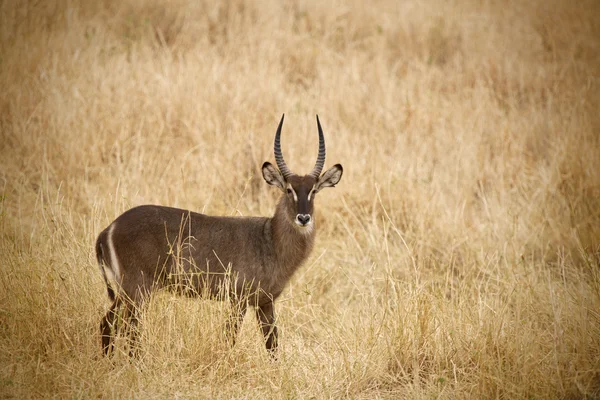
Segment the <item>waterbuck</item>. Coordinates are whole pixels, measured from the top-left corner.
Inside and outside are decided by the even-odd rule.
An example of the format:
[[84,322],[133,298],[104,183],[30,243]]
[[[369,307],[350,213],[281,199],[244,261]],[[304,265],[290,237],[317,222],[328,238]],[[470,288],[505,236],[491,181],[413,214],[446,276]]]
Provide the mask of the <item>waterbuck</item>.
[[256,315],[265,338],[266,348],[272,355],[277,346],[277,330],[274,303],[294,273],[309,256],[315,239],[314,202],[316,194],[325,187],[332,187],[340,181],[343,171],[342,166],[338,163],[321,175],[324,165],[326,152],[323,132],[317,115],[319,146],[316,164],[308,175],[302,176],[292,173],[285,163],[280,146],[280,138],[284,117],[282,116],[275,136],[274,154],[278,169],[267,161],[262,166],[262,175],[267,183],[281,190],[282,194],[276,206],[273,217],[242,217],[210,216],[176,208],[152,205],[139,206],[126,211],[101,232],[96,243],[96,254],[112,305],[100,323],[103,353],[109,355],[113,347],[118,311],[123,308],[123,319],[129,322],[130,354],[134,354],[135,336],[139,311],[145,299],[156,290],[165,288],[190,296],[206,295],[213,298],[230,300],[232,312],[227,329],[230,339],[234,342],[248,305],[255,306]]

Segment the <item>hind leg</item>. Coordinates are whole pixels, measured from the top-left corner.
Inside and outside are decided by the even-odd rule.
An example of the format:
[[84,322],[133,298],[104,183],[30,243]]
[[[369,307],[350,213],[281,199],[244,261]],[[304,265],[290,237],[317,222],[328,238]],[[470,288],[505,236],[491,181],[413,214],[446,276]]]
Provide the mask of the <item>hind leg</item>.
[[[114,343],[116,335],[121,331],[121,325],[124,325],[124,332],[129,348],[129,355],[133,357],[137,356],[137,352],[138,346],[137,342],[139,329],[139,319],[140,309],[143,304],[143,299],[139,297],[137,301],[129,299],[125,300],[121,300],[121,298],[117,297],[108,311],[101,321],[100,328],[102,339],[102,347],[104,355],[110,355],[114,350]],[[122,312],[119,317],[119,308],[122,308]]]
[[139,346],[138,342],[139,330],[139,317],[141,308],[143,305],[143,301],[139,300],[141,301],[136,302],[128,301],[125,306],[123,318],[126,323],[126,332],[125,332],[128,343],[129,349],[129,356],[133,358],[138,357],[139,353]]
[[111,354],[114,348],[114,337],[116,334],[117,329],[117,325],[116,325],[118,309],[121,302],[117,297],[106,314],[102,319],[100,325],[102,348],[103,352],[105,356]]

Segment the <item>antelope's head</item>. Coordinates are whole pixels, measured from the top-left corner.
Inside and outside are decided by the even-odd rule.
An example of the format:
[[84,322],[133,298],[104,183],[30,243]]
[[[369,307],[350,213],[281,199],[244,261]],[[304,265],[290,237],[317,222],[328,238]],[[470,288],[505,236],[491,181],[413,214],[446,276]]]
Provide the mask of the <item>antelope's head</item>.
[[274,145],[274,153],[278,169],[267,161],[263,164],[262,169],[263,177],[267,183],[278,188],[283,192],[282,201],[287,215],[297,228],[308,232],[312,230],[314,220],[313,215],[315,195],[322,189],[326,187],[334,187],[342,178],[343,168],[338,163],[321,175],[324,166],[326,153],[324,137],[318,116],[317,121],[319,140],[319,149],[316,163],[312,171],[307,175],[301,176],[293,173],[287,166],[282,155],[280,143],[281,132],[284,119],[283,114],[276,133]]

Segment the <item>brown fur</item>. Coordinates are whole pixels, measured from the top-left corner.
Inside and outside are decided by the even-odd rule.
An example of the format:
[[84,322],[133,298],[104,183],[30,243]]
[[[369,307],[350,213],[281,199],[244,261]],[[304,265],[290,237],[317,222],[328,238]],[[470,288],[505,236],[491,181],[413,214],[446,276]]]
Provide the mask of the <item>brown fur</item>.
[[[313,247],[316,231],[314,225],[308,228],[298,226],[294,221],[300,205],[312,214],[314,197],[308,202],[307,197],[316,181],[312,176],[300,177],[295,175],[287,179],[299,196],[297,203],[289,193],[281,195],[272,218],[250,217],[215,217],[175,208],[147,205],[131,209],[121,215],[98,236],[96,251],[106,280],[105,268],[117,275],[120,270],[115,289],[107,282],[109,294],[116,293],[113,305],[101,322],[103,351],[107,353],[113,348],[110,327],[114,325],[117,309],[124,303],[131,323],[136,324],[136,312],[150,293],[164,287],[189,296],[207,295],[222,299],[228,296],[237,310],[231,323],[231,334],[234,339],[247,304],[257,307],[257,316],[265,334],[267,349],[273,351],[278,344],[273,301],[277,299],[294,273],[308,257]],[[112,241],[119,269],[111,265],[109,233],[113,225]],[[228,276],[235,283],[224,288]]]

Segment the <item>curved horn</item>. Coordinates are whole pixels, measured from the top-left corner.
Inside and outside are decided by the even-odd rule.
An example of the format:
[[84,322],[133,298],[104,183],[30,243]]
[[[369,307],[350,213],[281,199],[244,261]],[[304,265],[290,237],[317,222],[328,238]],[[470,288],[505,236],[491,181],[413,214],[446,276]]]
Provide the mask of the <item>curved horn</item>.
[[284,178],[287,178],[292,175],[292,173],[287,166],[285,162],[281,151],[280,140],[281,131],[284,119],[284,114],[283,114],[278,127],[275,138],[274,147],[274,153],[277,165]]
[[309,175],[315,177],[313,178],[318,179],[324,166],[326,154],[325,144],[323,132],[320,123],[318,115],[316,117],[317,121],[319,137],[319,144],[318,157],[315,166],[313,170]]

